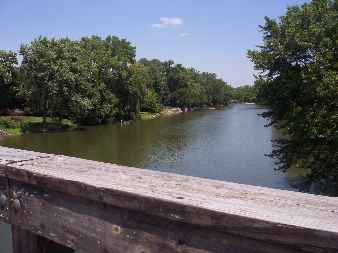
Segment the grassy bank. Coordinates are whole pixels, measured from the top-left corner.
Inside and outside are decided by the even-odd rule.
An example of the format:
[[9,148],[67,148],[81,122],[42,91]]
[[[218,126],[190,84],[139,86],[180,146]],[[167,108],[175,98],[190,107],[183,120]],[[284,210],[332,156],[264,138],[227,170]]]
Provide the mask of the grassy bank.
[[77,127],[77,125],[68,120],[57,121],[51,118],[47,118],[45,125],[43,122],[43,118],[34,116],[0,116],[0,129],[5,133],[9,135],[20,135],[24,133],[31,132],[45,132],[58,131],[69,130],[73,129]]

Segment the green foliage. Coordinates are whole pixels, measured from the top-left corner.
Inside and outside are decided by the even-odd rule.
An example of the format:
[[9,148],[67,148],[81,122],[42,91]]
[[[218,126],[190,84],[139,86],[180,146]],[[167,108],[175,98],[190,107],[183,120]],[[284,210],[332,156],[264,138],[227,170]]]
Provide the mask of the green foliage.
[[67,118],[71,119],[77,122],[88,123],[99,123],[114,116],[118,107],[118,101],[114,93],[124,80],[121,76],[124,72],[128,71],[128,64],[133,61],[134,55],[134,48],[127,42],[110,36],[103,40],[99,37],[83,38],[79,41],[72,41],[68,39],[55,39],[39,38],[28,45],[22,46],[20,52],[23,57],[21,69],[25,77],[25,92],[29,104],[34,113],[50,117]]
[[129,75],[125,85],[126,95],[126,99],[127,103],[124,104],[124,108],[129,114],[131,118],[135,118],[138,113],[140,112],[142,100],[146,94],[147,86],[149,88],[150,78],[146,70],[144,65],[136,63],[129,67]]
[[142,59],[138,61],[147,67],[150,77],[151,82],[150,86],[159,96],[162,104],[166,106],[192,107],[196,107],[204,105],[209,105],[214,106],[227,104],[231,98],[231,86],[230,86],[222,80],[217,78],[216,74],[208,73],[202,73],[192,68],[186,68],[179,64],[176,64],[172,61],[161,62],[158,60],[150,60]]
[[15,84],[16,80],[16,73],[15,66],[17,62],[16,54],[12,52],[8,52],[6,51],[0,50],[0,110],[5,109],[6,109],[13,106],[15,102],[15,96],[17,91],[16,88]]
[[5,87],[7,92],[1,92],[2,100],[7,102],[2,105],[5,109],[11,105],[5,98],[7,96],[17,106],[19,97],[25,97],[25,106],[33,115],[42,116],[45,124],[47,118],[68,119],[80,124],[97,124],[116,118],[135,119],[141,110],[155,113],[160,111],[163,106],[172,106],[184,108],[198,107],[207,105],[214,106],[227,104],[231,98],[231,87],[222,80],[217,78],[215,74],[207,73],[201,73],[194,69],[185,67],[172,61],[162,62],[158,60],[152,60],[142,59],[136,63],[135,56],[135,49],[128,41],[111,36],[104,38],[94,36],[73,40],[64,37],[59,39],[40,37],[20,48],[20,54],[22,58],[21,66],[16,67],[16,55],[12,53],[0,52],[0,74],[1,88]]
[[158,95],[160,99],[162,104],[168,104],[169,92],[167,81],[167,78],[165,66],[162,62],[156,59],[150,60],[144,58],[139,60],[139,63],[145,66],[147,71],[150,78],[149,88],[153,89]]
[[4,117],[0,117],[0,127],[4,129],[15,128],[19,128],[20,126],[20,124],[16,121],[10,118]]
[[333,0],[314,0],[301,6],[288,7],[286,15],[277,20],[266,18],[265,25],[261,27],[264,37],[264,44],[255,51],[249,51],[249,56],[255,64],[256,69],[262,71],[257,81],[258,97],[266,104],[270,106],[271,111],[264,116],[270,117],[273,123],[277,123],[286,130],[288,138],[276,141],[276,149],[271,156],[278,158],[280,169],[286,170],[291,166],[300,166],[310,171],[308,175],[309,182],[313,182],[324,185],[327,190],[338,192],[338,44],[338,2]]
[[157,113],[161,112],[162,108],[159,95],[154,91],[152,90],[148,90],[148,91],[144,97],[142,103],[142,111],[150,112],[153,113]]
[[26,132],[33,132],[52,131],[56,131],[76,128],[77,125],[72,122],[68,120],[56,120],[52,118],[47,118],[45,123],[42,117],[30,116],[0,116],[0,129],[4,129],[10,134],[15,135],[19,135]]
[[256,86],[252,86],[246,85],[238,87],[232,90],[232,97],[236,100],[240,102],[247,102],[249,103],[256,102],[257,92]]
[[229,103],[232,96],[232,90],[233,88],[222,80],[217,78],[216,74],[212,73],[208,73],[204,72],[205,73],[200,74],[200,81],[202,88],[201,101],[206,104],[210,106],[216,106],[225,105]]

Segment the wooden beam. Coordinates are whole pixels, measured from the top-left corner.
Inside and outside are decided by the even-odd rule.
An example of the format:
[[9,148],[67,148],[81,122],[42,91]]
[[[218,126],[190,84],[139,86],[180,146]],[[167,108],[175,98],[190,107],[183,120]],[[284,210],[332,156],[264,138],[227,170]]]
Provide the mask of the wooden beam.
[[327,197],[230,183],[132,168],[62,156],[37,153],[0,147],[0,175],[9,180],[11,191],[16,192],[23,208],[16,212],[10,209],[10,223],[21,227],[72,248],[90,252],[138,253],[142,252],[195,252],[199,253],[214,252],[243,252],[247,253],[264,252],[338,252],[338,199]]
[[107,252],[118,253],[138,253],[142,252],[153,253],[209,253],[214,252],[221,253],[225,252],[256,253],[294,253],[317,252],[321,251],[308,251],[306,247],[290,246],[270,241],[258,240],[243,237],[229,233],[220,232],[211,227],[203,227],[170,220],[156,216],[148,215],[141,212],[124,209],[85,199],[66,195],[53,191],[48,191],[22,183],[11,181],[11,185],[19,192],[24,193],[19,198],[24,209],[11,212],[11,223],[74,249],[88,252],[103,253]]
[[[8,197],[9,193],[8,184],[9,180],[4,176],[1,176],[1,174],[0,175],[0,222],[7,223],[9,223],[8,210]],[[1,173],[1,168],[0,169],[0,173]]]
[[42,237],[16,226],[12,226],[13,253],[74,253],[74,250],[61,245]]

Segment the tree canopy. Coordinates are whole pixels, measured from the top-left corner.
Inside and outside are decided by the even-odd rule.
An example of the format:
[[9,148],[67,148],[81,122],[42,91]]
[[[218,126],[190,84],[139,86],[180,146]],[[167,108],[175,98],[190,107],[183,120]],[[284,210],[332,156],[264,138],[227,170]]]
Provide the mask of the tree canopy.
[[205,106],[223,106],[230,102],[232,87],[212,73],[202,73],[195,69],[185,67],[172,61],[164,61],[143,59],[135,60],[136,50],[127,40],[111,36],[104,38],[93,36],[74,40],[67,38],[54,38],[40,37],[29,43],[21,46],[19,54],[22,58],[21,64],[17,65],[16,53],[0,51],[0,71],[1,107],[8,108],[19,95],[25,99],[25,106],[31,114],[58,119],[67,119],[84,124],[97,124],[112,119],[134,119],[142,109],[149,112],[159,112],[163,106],[173,106],[187,108]]
[[314,0],[301,6],[295,6],[289,7],[285,15],[277,20],[266,17],[264,25],[260,27],[263,34],[263,45],[256,50],[248,52],[249,57],[254,63],[256,69],[261,71],[256,82],[259,99],[269,106],[272,110],[264,115],[270,118],[273,124],[277,124],[284,129],[287,137],[276,142],[276,148],[272,156],[278,158],[280,169],[286,170],[292,166],[300,167],[308,171],[308,178],[310,182],[315,182],[322,185],[326,190],[338,192],[338,45],[338,2],[334,0]]
[[13,52],[9,52],[1,50],[0,51],[0,92],[1,96],[0,103],[0,110],[5,109],[12,107],[15,102],[15,98],[17,90],[15,84],[16,86],[16,71],[15,66],[17,65],[17,61],[16,54]]

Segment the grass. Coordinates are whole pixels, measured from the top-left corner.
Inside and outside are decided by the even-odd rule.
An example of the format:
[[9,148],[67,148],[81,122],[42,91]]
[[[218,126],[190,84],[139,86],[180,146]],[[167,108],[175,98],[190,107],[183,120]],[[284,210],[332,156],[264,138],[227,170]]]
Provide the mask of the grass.
[[43,132],[56,131],[67,130],[72,129],[77,127],[77,125],[68,120],[65,119],[60,122],[55,121],[51,118],[47,118],[47,123],[43,125],[43,118],[34,116],[0,116],[0,129],[5,131],[11,135],[20,135],[27,132]]
[[0,129],[6,130],[4,131],[6,132],[10,135],[15,136],[21,135],[22,133],[21,129],[19,128],[8,128],[10,129],[6,128],[2,128],[0,125]]

